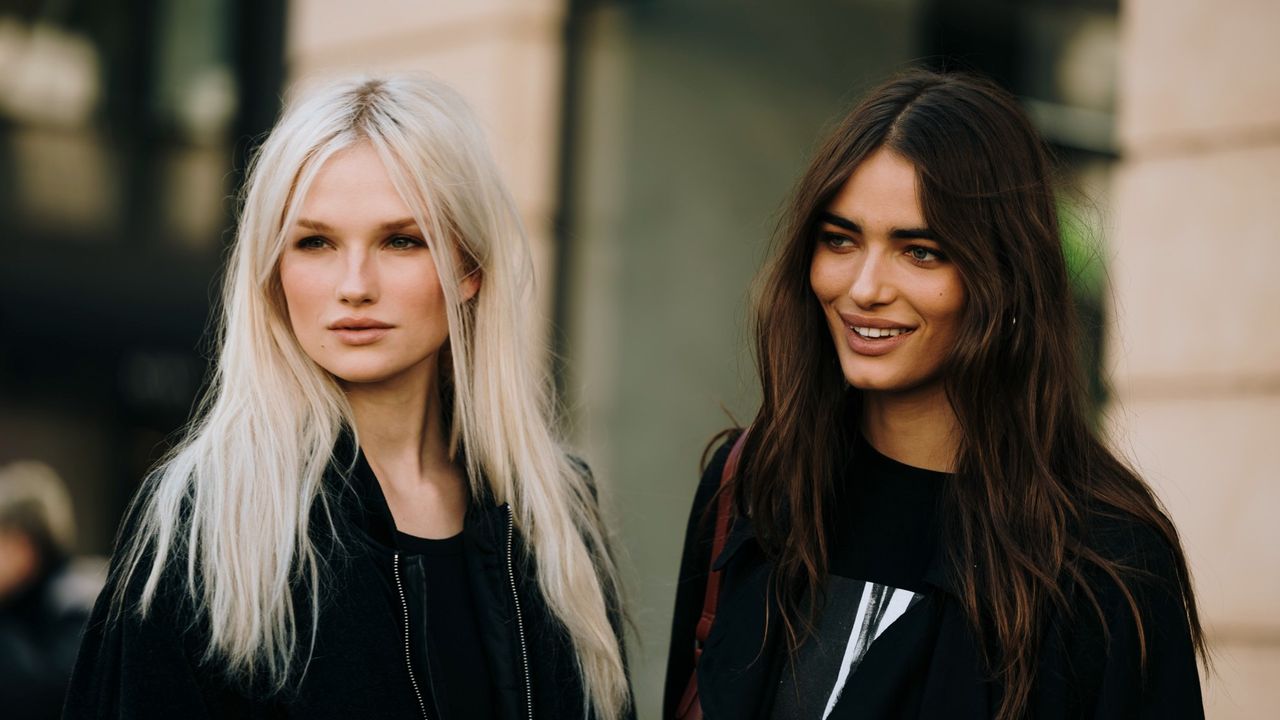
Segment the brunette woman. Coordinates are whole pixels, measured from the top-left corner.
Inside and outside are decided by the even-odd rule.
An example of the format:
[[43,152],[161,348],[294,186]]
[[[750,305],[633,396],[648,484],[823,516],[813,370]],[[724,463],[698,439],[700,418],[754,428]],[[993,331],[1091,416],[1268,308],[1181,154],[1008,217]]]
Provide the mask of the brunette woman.
[[[691,515],[678,593],[666,692],[665,716],[689,716],[697,626],[710,566],[721,576],[717,608],[696,669],[697,701],[707,718],[1170,718],[1202,716],[1196,657],[1205,649],[1187,564],[1175,529],[1148,486],[1107,447],[1087,406],[1068,276],[1060,243],[1051,168],[1042,142],[1011,95],[987,81],[915,70],[878,87],[845,118],[812,160],[790,201],[775,257],[765,271],[754,323],[763,402],[747,431],[722,445],[706,469]],[[715,517],[724,511],[732,518],[723,553],[710,558]]]
[[424,77],[337,82],[309,92],[288,108],[253,162],[227,276],[216,374],[199,419],[142,488],[121,537],[108,589],[100,598],[82,648],[65,716],[151,718],[594,718],[608,720],[633,716],[616,615],[616,575],[587,471],[567,454],[555,437],[526,309],[531,301],[531,265],[526,238],[475,118],[455,92]]

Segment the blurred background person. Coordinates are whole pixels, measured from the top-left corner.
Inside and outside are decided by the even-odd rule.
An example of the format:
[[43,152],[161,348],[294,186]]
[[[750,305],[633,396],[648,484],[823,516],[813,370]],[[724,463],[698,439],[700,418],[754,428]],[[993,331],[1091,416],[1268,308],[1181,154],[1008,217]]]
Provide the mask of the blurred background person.
[[737,0],[190,0],[0,0],[0,419],[0,463],[31,455],[54,458],[78,503],[78,550],[106,553],[135,484],[188,419],[209,365],[204,333],[246,153],[272,124],[285,86],[340,72],[429,71],[461,90],[485,123],[533,244],[540,297],[525,310],[552,342],[545,375],[563,388],[568,438],[594,469],[624,548],[637,636],[630,659],[641,719],[657,718],[682,529],[670,509],[689,507],[701,448],[731,412],[741,421],[757,403],[742,309],[784,196],[823,129],[875,82],[912,61],[987,74],[1016,94],[1056,156],[1065,239],[1097,392],[1120,449],[1157,489],[1184,538],[1219,676],[1204,685],[1209,718],[1253,718],[1280,706],[1279,531],[1271,518],[1280,501],[1269,437],[1280,420],[1280,288],[1268,271],[1280,258],[1280,234],[1270,220],[1280,184],[1280,73],[1263,71],[1280,63],[1280,4],[1269,0],[810,0],[759,4]]
[[20,461],[0,467],[0,705],[6,718],[17,720],[58,717],[84,626],[103,581],[105,567],[101,561],[73,561],[70,554],[74,535],[71,501],[64,484],[53,469],[38,461]]

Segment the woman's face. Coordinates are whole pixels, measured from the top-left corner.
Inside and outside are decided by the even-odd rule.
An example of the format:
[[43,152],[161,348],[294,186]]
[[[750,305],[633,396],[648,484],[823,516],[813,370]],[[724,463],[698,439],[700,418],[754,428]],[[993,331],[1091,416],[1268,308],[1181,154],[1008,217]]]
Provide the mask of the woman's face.
[[879,149],[858,166],[830,205],[820,215],[818,236],[810,270],[810,285],[821,305],[831,331],[844,376],[851,386],[867,392],[906,393],[940,389],[943,359],[955,343],[966,294],[957,268],[943,255],[922,214],[915,168],[908,160],[887,149]]
[[[319,365],[345,383],[379,383],[434,369],[436,354],[449,337],[445,299],[427,237],[392,184],[376,151],[366,142],[336,153],[322,166],[300,208],[297,224],[290,228],[278,268],[292,328],[304,352]],[[461,292],[469,299],[479,286],[474,277],[464,280]]]

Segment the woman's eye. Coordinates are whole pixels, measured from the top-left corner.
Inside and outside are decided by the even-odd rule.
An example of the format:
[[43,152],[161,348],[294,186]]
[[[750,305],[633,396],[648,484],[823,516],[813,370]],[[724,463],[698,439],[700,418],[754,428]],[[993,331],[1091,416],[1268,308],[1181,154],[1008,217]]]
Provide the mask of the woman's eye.
[[822,234],[821,238],[824,243],[833,248],[843,248],[852,246],[853,242],[849,236],[837,233],[827,232]]
[[425,245],[423,241],[415,237],[401,235],[391,237],[386,244],[393,249],[408,249],[413,247],[417,247]]
[[907,251],[913,261],[920,263],[926,263],[936,261],[942,259],[941,254],[937,251],[925,247],[917,246],[913,246]]
[[323,238],[316,236],[309,236],[301,239],[296,242],[296,248],[307,250],[310,249],[319,249],[325,247],[326,242]]

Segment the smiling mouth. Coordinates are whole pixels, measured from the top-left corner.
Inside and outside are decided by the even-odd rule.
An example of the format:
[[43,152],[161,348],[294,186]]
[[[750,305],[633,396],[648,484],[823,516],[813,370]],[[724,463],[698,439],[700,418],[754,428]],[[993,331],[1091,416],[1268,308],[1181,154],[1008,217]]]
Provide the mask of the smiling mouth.
[[846,325],[849,330],[866,339],[886,339],[908,334],[914,331],[914,328],[876,328]]

